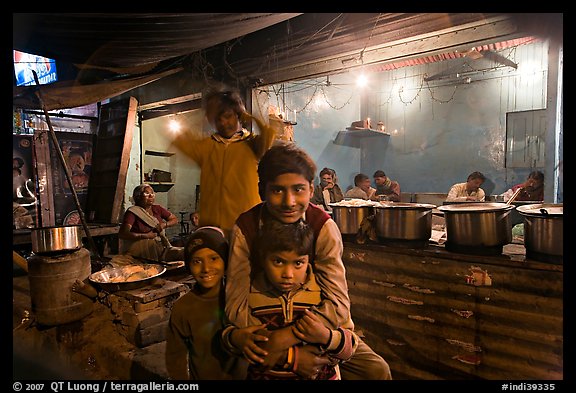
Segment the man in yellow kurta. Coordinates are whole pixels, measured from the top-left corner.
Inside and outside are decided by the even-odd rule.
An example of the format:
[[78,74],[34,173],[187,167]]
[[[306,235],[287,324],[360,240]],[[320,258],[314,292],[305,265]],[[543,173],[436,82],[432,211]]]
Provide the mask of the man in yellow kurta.
[[[258,190],[258,179],[257,168],[259,159],[272,144],[276,135],[275,129],[267,125],[261,120],[247,113],[239,93],[235,91],[213,91],[204,96],[206,116],[210,124],[216,128],[216,132],[208,137],[200,139],[190,130],[185,130],[172,142],[175,146],[199,165],[201,169],[199,214],[200,218],[199,226],[219,226],[228,236],[235,221],[240,214],[261,202]],[[255,121],[261,133],[256,134],[243,128],[242,124],[251,120]]]

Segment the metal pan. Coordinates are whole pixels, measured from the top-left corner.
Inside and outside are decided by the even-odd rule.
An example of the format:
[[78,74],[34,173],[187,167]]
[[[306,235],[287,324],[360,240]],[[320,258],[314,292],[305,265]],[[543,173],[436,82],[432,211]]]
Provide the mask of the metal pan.
[[89,280],[95,285],[108,292],[113,292],[121,290],[126,290],[137,289],[151,284],[166,271],[166,267],[155,264],[133,264],[125,266],[113,268],[107,268],[90,275]]

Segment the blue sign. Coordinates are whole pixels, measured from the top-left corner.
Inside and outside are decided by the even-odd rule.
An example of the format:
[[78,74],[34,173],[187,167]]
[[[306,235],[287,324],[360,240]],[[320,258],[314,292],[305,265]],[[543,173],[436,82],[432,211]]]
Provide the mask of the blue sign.
[[16,85],[18,86],[35,84],[35,82],[32,70],[36,71],[40,84],[49,84],[57,81],[56,61],[52,59],[15,50],[14,51],[14,68],[16,79]]

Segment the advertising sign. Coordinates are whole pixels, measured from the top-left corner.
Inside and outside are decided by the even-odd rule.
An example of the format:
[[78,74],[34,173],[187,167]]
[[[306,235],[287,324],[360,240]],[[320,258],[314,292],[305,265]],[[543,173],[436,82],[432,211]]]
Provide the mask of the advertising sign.
[[48,58],[15,50],[14,51],[14,70],[16,78],[16,86],[29,85],[34,85],[35,82],[32,70],[36,71],[40,84],[49,84],[57,81],[57,73],[55,60]]

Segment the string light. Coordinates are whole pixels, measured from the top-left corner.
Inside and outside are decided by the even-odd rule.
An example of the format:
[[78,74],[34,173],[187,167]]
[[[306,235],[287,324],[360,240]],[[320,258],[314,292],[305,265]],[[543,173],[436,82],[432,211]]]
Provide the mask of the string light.
[[[354,84],[358,88],[366,87],[369,81],[367,74],[360,74],[354,83],[335,83],[328,77],[296,81],[269,86],[261,89],[273,90],[277,100],[278,107],[288,114],[293,115],[309,110],[311,103],[317,110],[326,103],[331,109],[340,110],[347,105],[360,93],[353,89]],[[381,92],[382,96],[379,105],[381,111],[386,105],[392,105],[397,94],[399,101],[405,105],[412,104],[420,98],[422,90],[427,89],[431,100],[440,103],[448,103],[454,100],[456,92],[460,87],[482,80],[490,79],[490,73],[504,68],[498,64],[487,68],[474,68],[468,63],[468,70],[458,70],[456,80],[447,78],[433,82],[424,80],[429,76],[424,72],[411,75],[398,76],[393,74],[386,82],[378,82],[378,84],[389,84],[393,85],[385,92]],[[329,98],[330,93],[335,91],[336,86],[347,86],[350,96],[342,105],[335,105]],[[293,99],[297,93],[306,91],[310,89],[314,89],[309,93],[304,95],[306,101],[300,109],[293,107]],[[512,47],[507,58],[514,57],[516,47]],[[443,95],[448,94],[448,98],[438,98],[439,91]],[[417,79],[416,83],[409,81],[408,78]],[[482,77],[478,80],[477,73],[483,73]],[[390,132],[395,133],[400,131],[391,129]],[[407,94],[414,95],[410,98],[406,98]],[[443,88],[451,86],[451,91]],[[339,97],[332,94],[331,97]],[[322,95],[317,94],[320,90]],[[292,105],[287,104],[292,101]]]

